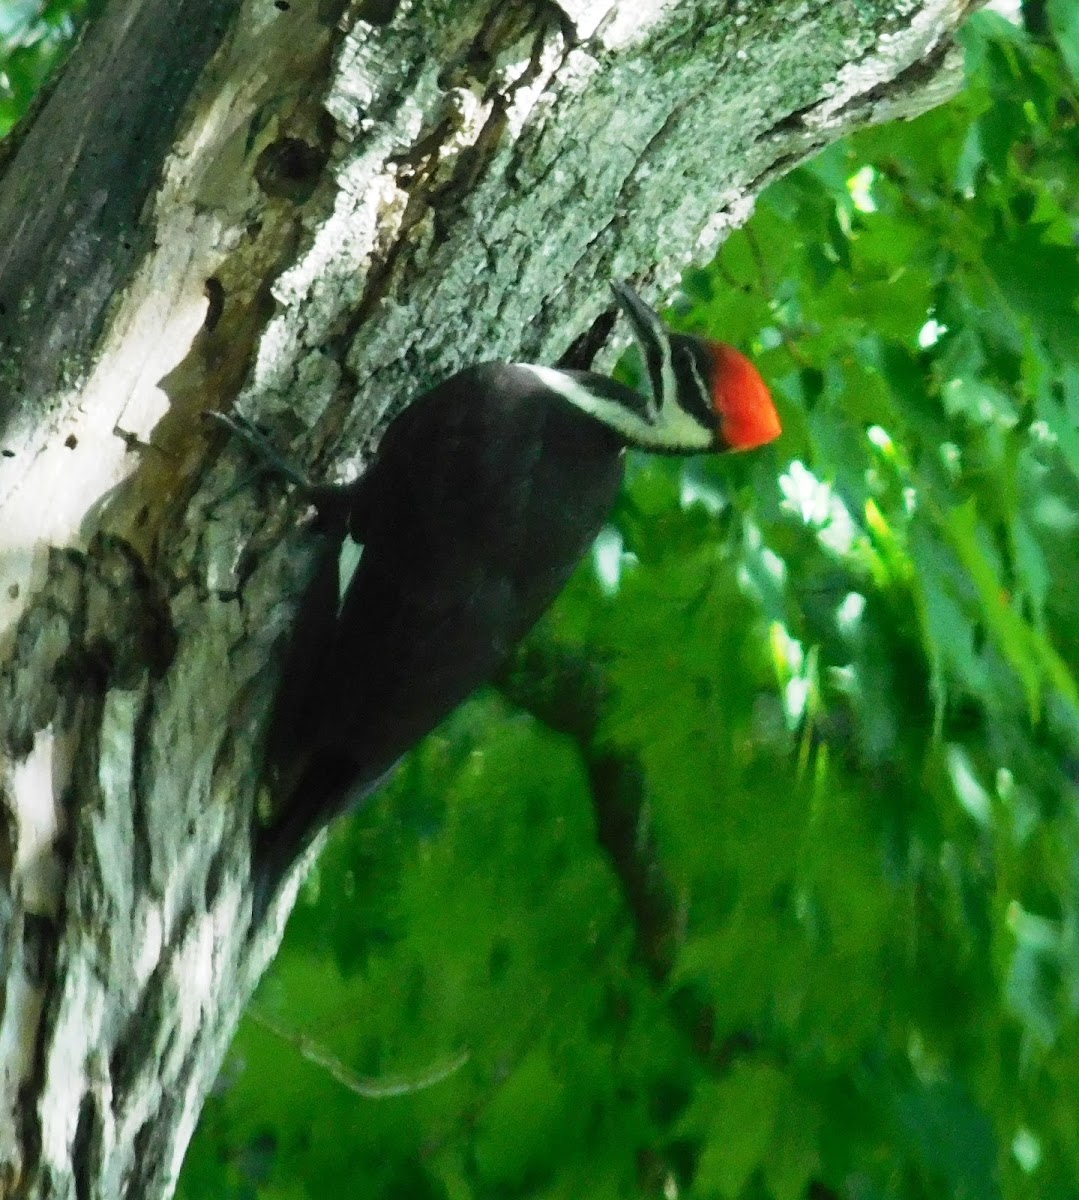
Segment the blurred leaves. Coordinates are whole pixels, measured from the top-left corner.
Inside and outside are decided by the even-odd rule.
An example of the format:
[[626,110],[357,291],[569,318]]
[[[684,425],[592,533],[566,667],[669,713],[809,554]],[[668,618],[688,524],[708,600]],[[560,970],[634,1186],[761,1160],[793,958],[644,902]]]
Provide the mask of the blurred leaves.
[[0,7],[0,137],[7,133],[27,108],[32,98],[61,61],[69,48],[79,25],[99,7],[103,0],[4,0]]

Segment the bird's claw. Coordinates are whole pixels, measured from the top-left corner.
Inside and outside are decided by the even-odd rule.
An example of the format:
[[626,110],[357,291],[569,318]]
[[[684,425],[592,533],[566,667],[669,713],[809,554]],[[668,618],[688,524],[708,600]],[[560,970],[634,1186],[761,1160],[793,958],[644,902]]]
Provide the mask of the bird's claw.
[[280,452],[253,420],[235,409],[231,414],[212,410],[203,415],[223,426],[260,460],[261,466],[305,491],[312,491],[312,485],[305,475]]

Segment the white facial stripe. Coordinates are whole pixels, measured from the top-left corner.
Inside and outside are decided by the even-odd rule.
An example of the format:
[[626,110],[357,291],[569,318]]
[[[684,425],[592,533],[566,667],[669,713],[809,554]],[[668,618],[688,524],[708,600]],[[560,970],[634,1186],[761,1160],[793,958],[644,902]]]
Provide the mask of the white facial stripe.
[[699,372],[696,360],[692,355],[687,355],[686,360],[699,391],[702,396],[707,394],[703,381]]
[[[577,380],[559,370],[531,364],[521,364],[547,388],[624,436],[627,442],[646,448],[663,449],[708,450],[712,445],[712,435],[678,405],[674,398],[674,380],[670,360],[670,349],[665,340],[664,374],[665,378],[662,406],[657,409],[651,422],[628,409],[616,400],[594,394]],[[670,373],[670,387],[665,379]]]
[[677,384],[674,374],[673,368],[671,343],[661,326],[657,334],[662,348],[661,371],[661,395],[655,398],[658,410],[663,413],[671,407],[679,407],[676,402]]

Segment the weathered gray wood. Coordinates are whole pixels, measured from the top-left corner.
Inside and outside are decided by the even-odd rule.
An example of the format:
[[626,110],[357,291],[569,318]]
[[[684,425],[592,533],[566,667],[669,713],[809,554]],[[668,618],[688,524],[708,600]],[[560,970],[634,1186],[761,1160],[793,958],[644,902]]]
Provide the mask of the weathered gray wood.
[[38,415],[65,378],[85,365],[100,336],[109,301],[147,251],[153,227],[141,219],[144,205],[153,198],[161,167],[186,116],[183,111],[238,8],[238,0],[212,0],[196,5],[180,0],[133,0],[111,6],[67,65],[52,99],[17,138],[17,152],[6,154],[0,184],[0,350],[0,429],[21,411]]
[[663,290],[747,216],[760,188],[818,147],[863,122],[920,110],[948,95],[959,75],[951,34],[967,6],[961,0],[569,1],[416,0],[345,5],[311,0],[114,0],[0,168],[0,960],[0,1197],[167,1197],[199,1111],[245,1001],[276,945],[282,913],[250,930],[247,846],[258,775],[258,732],[272,692],[274,651],[305,571],[297,511],[276,486],[235,488],[245,462],[198,414],[236,401],[281,428],[316,474],[359,470],[391,409],[466,362],[491,357],[555,360],[604,310],[607,277],[648,277]]

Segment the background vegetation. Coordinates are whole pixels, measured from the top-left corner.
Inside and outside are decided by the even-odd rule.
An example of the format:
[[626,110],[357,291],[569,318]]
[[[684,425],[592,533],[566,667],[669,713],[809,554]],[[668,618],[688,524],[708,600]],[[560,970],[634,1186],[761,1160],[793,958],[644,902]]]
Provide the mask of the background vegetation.
[[[969,87],[956,101],[912,123],[875,129],[834,147],[771,188],[713,265],[688,275],[673,322],[750,348],[776,392],[786,432],[777,445],[740,459],[636,460],[612,527],[500,684],[474,699],[413,754],[393,784],[336,835],[300,900],[286,938],[207,1107],[181,1182],[182,1197],[608,1198],[638,1196],[779,1200],[1079,1197],[1079,263],[1079,8],[1030,5],[1025,30],[985,12],[966,26]],[[9,106],[28,92],[11,74],[16,50],[3,67]]]
[[6,134],[27,109],[33,97],[65,56],[81,22],[100,7],[104,0],[1,0],[0,5],[0,136]]

